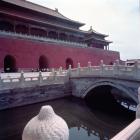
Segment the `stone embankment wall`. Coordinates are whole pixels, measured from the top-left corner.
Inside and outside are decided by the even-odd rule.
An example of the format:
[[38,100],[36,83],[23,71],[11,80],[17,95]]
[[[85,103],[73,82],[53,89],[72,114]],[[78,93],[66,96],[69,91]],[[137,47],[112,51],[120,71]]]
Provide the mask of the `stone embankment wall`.
[[0,91],[0,110],[19,106],[26,105],[39,102],[46,101],[59,98],[65,97],[70,95],[71,93],[71,91],[68,83],[64,83],[66,84],[60,84],[42,85],[34,87],[19,88],[11,89],[7,89]]

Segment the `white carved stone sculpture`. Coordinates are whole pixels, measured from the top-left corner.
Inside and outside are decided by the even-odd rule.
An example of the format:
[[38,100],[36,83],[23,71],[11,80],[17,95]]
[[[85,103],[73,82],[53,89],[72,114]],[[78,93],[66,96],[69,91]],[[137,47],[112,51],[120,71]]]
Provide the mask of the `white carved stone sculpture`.
[[68,140],[69,138],[69,131],[68,127],[66,123],[62,118],[55,114],[52,107],[48,105],[42,107],[38,115],[33,118],[28,122],[23,131],[22,138],[22,140]]

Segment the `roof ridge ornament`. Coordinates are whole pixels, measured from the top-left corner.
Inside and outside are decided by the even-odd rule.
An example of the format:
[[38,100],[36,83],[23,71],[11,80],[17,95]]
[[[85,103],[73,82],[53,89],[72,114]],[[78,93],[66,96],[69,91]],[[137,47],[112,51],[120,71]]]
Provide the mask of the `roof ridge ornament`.
[[92,27],[93,26],[90,26],[90,30],[93,30]]
[[58,12],[58,8],[55,8],[55,12]]
[[89,31],[93,31],[93,29],[91,25]]

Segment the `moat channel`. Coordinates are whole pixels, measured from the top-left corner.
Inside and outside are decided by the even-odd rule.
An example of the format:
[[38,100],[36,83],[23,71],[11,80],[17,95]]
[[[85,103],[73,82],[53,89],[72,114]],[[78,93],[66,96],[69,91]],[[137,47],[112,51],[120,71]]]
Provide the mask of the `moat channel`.
[[23,129],[26,124],[33,116],[37,115],[42,105],[51,105],[56,113],[62,117],[67,123],[70,131],[70,139],[68,140],[108,140],[120,131],[126,126],[133,120],[135,116],[135,112],[130,111],[126,111],[120,110],[124,113],[118,112],[118,114],[116,109],[115,112],[117,113],[103,111],[99,109],[95,108],[93,108],[87,104],[85,100],[77,98],[71,97],[66,97],[68,98],[59,99],[51,101],[29,105],[21,107],[18,107],[1,111],[0,112],[0,140],[21,140],[22,133]]

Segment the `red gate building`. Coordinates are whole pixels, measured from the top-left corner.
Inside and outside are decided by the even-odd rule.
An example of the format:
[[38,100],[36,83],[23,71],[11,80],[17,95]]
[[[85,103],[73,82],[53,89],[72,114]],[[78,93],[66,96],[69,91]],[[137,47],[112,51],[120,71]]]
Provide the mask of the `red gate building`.
[[61,66],[64,68],[68,68],[69,65],[72,65],[72,67],[76,67],[78,62],[80,62],[82,66],[87,66],[89,60],[93,65],[97,65],[101,62],[99,61],[103,59],[105,64],[112,64],[116,59],[120,59],[119,52],[111,51],[109,49],[109,44],[112,43],[104,38],[109,36],[95,31],[91,27],[89,31],[84,31],[79,28],[85,24],[83,23],[72,20],[66,17],[59,13],[58,9],[53,10],[30,2],[23,0],[1,0],[0,3],[0,67],[1,71],[10,72],[14,72],[18,71],[22,69],[25,70],[51,68],[57,68]]

